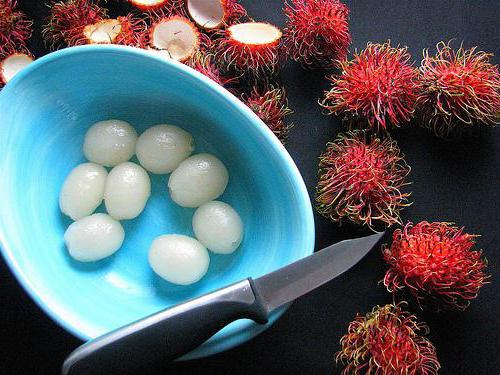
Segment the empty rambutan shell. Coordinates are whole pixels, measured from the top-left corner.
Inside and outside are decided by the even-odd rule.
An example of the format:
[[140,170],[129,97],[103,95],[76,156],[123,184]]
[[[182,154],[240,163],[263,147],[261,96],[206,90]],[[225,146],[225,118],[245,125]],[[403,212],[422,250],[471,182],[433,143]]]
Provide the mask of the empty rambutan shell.
[[424,221],[416,224],[410,223],[405,225],[404,229],[398,229],[394,231],[391,245],[384,245],[382,252],[385,260],[389,267],[384,279],[384,284],[391,293],[405,288],[415,297],[420,305],[436,309],[465,309],[472,299],[476,298],[480,289],[487,281],[488,277],[485,272],[487,264],[480,251],[474,249],[476,235],[464,233],[464,228],[459,228],[450,223]]
[[226,29],[220,32],[216,41],[216,55],[222,60],[221,62],[230,70],[252,73],[258,75],[263,73],[272,74],[276,72],[282,60],[280,52],[282,33],[279,28],[268,23],[258,22],[248,22],[233,25]]
[[367,130],[357,130],[339,135],[336,140],[327,144],[327,150],[320,156],[319,171],[319,179],[316,193],[317,209],[319,213],[335,222],[342,222],[346,219],[356,224],[365,225],[372,229],[379,227],[401,223],[400,212],[403,208],[409,205],[408,198],[410,194],[402,191],[404,187],[409,184],[405,180],[410,171],[410,167],[406,163],[395,141],[387,137],[381,139],[372,135]]
[[199,50],[201,37],[200,33],[194,24],[186,18],[181,16],[171,16],[173,17],[163,18],[154,23],[149,30],[149,46],[154,50],[158,51],[167,57],[183,62],[193,56]]
[[0,0],[0,57],[9,55],[21,48],[25,48],[27,40],[31,37],[32,31],[32,21],[28,19],[25,14],[17,9],[17,0]]
[[33,57],[27,54],[23,53],[15,53],[3,59],[0,63],[0,84],[3,85],[9,82],[14,76],[31,63],[33,62]]
[[207,29],[215,29],[233,23],[246,15],[246,11],[241,4],[239,4],[237,0],[186,0],[186,5],[187,11],[192,20],[200,27]]
[[436,375],[441,367],[437,358],[435,346],[424,336],[428,333],[428,328],[425,324],[418,322],[415,316],[402,309],[403,303],[396,304],[389,304],[381,307],[377,306],[370,312],[365,315],[359,315],[349,324],[348,331],[341,339],[341,349],[336,355],[336,362],[345,365],[341,375],[358,374],[374,375],[379,374],[389,375],[406,374]]

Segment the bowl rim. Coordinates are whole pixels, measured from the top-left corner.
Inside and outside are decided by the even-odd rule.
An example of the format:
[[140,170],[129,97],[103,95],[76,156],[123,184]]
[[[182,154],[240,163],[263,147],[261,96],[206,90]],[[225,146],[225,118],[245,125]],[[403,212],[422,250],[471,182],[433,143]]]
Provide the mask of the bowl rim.
[[[271,148],[275,151],[284,167],[293,177],[295,187],[300,193],[298,199],[301,210],[305,215],[301,216],[304,227],[304,236],[310,247],[302,252],[304,257],[313,253],[315,241],[315,225],[311,201],[304,181],[293,159],[283,145],[273,133],[255,113],[230,92],[201,73],[175,60],[169,60],[159,56],[153,52],[132,47],[115,45],[86,45],[67,48],[50,53],[36,60],[21,71],[0,91],[0,109],[2,105],[2,98],[7,96],[16,90],[17,84],[37,70],[55,61],[72,55],[94,53],[115,53],[138,56],[147,59],[151,59],[169,66],[190,76],[205,85],[213,92],[218,95],[220,100],[224,100],[248,118]],[[75,336],[85,341],[93,338],[84,331],[83,327],[77,327],[71,324],[42,294],[38,289],[32,285],[29,278],[17,262],[14,254],[14,249],[10,246],[0,219],[0,252],[5,260],[7,265],[21,286],[36,304],[58,325]],[[193,359],[215,354],[229,349],[239,344],[228,344],[220,350],[214,350],[212,353],[182,357],[186,359]],[[274,323],[287,309],[289,305],[279,312],[276,317],[270,320],[270,324]],[[264,328],[255,334],[240,342],[240,344],[254,337],[264,330]]]

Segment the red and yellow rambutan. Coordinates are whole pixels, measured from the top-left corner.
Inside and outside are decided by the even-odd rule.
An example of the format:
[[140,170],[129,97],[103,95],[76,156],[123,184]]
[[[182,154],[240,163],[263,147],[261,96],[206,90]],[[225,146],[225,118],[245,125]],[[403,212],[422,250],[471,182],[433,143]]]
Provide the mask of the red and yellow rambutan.
[[210,53],[199,51],[195,53],[193,57],[186,61],[185,64],[203,74],[225,88],[230,88],[230,86],[238,81],[238,77],[231,77],[224,75],[218,67],[214,60],[214,55]]
[[233,25],[219,32],[215,41],[215,46],[216,56],[227,69],[243,73],[250,73],[257,76],[262,74],[269,75],[276,73],[283,60],[281,52],[281,46],[282,32],[276,27],[270,24],[261,22],[248,22]]
[[490,60],[493,55],[480,51],[475,47],[467,50],[462,47],[455,51],[451,47],[449,43],[440,42],[437,46],[437,53],[432,57],[426,49],[420,68],[420,79],[422,83],[422,89],[417,101],[417,105],[423,116],[423,126],[432,129],[436,135],[444,138],[455,135],[481,124],[493,126],[500,123],[500,74],[498,66],[491,63]]
[[410,167],[406,163],[395,141],[387,137],[383,139],[370,135],[368,131],[356,130],[339,135],[335,141],[328,143],[326,151],[320,156],[319,169],[319,180],[316,191],[317,209],[319,213],[335,222],[342,222],[345,218],[356,224],[366,225],[373,229],[378,225],[389,226],[400,223],[400,212],[404,207],[409,205],[408,201],[409,193],[402,192],[402,188],[409,184],[405,180],[410,171]]
[[6,84],[18,73],[28,65],[33,62],[34,58],[30,53],[18,52],[11,54],[0,60],[0,87],[2,87]]
[[420,305],[424,304],[433,308],[444,309],[465,309],[472,299],[476,298],[480,289],[487,281],[488,277],[485,272],[487,264],[480,251],[474,250],[476,235],[464,233],[464,228],[459,228],[449,223],[423,221],[417,224],[409,223],[402,230],[398,229],[394,232],[392,244],[383,246],[383,256],[389,267],[383,281],[388,290],[392,292],[405,288],[415,297]]
[[388,42],[384,44],[376,44],[368,43],[367,47],[359,53],[356,53],[353,60],[340,62],[342,71],[340,76],[333,75],[329,78],[333,87],[325,93],[325,98],[320,104],[332,114],[344,114],[346,119],[351,126],[367,127],[385,131],[390,125],[397,127],[412,118],[418,93],[418,72],[410,62],[411,57],[406,48],[392,47]]
[[282,87],[275,87],[271,85],[267,85],[263,88],[258,87],[256,84],[252,89],[249,95],[244,95],[242,98],[243,102],[263,121],[282,143],[285,143],[291,125],[285,122],[285,117],[294,112],[289,107],[285,89]]
[[338,65],[338,60],[344,60],[347,55],[348,48],[351,42],[351,37],[349,31],[349,8],[339,0],[291,0],[285,3],[286,26],[284,30],[285,49],[291,58],[306,67],[317,67],[332,68]]
[[425,336],[428,332],[428,328],[425,324],[418,322],[415,316],[402,309],[402,303],[396,305],[390,304],[381,307],[377,306],[364,316],[359,315],[349,324],[348,331],[341,339],[341,349],[336,355],[336,362],[345,365],[342,374],[393,375],[407,374],[432,375],[437,374],[441,366],[437,358],[435,347]]
[[24,13],[17,8],[17,0],[0,0],[0,58],[5,57],[21,49],[22,50],[26,49],[26,42],[31,37],[32,31],[32,21],[28,19]]
[[186,0],[186,8],[189,15],[194,22],[200,27],[208,30],[217,29],[234,23],[240,20],[247,15],[245,8],[236,0]]

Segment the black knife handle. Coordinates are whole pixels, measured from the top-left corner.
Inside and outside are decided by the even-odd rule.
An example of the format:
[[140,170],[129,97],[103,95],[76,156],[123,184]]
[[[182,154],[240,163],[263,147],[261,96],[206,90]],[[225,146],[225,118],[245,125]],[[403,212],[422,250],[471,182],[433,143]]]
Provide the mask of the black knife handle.
[[73,375],[116,374],[159,361],[164,362],[170,361],[196,348],[228,324],[238,319],[247,318],[262,324],[267,322],[267,311],[253,292],[251,279],[247,279],[219,290],[165,310],[104,335],[81,346],[71,353],[64,363],[62,370],[63,375],[69,374]]

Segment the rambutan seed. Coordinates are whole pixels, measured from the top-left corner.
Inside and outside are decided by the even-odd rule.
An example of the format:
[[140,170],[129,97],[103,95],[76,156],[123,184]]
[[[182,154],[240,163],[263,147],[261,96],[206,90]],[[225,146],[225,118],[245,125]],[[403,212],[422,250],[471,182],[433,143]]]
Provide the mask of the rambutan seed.
[[186,0],[186,6],[188,14],[199,27],[209,30],[221,28],[223,26],[232,24],[239,20],[247,15],[246,11],[241,4],[238,3],[238,0]]
[[420,68],[420,79],[422,83],[422,88],[417,100],[417,107],[423,118],[422,125],[434,131],[437,136],[444,138],[453,137],[476,128],[480,125],[494,126],[500,123],[500,74],[498,66],[491,63],[490,60],[493,55],[480,51],[475,47],[467,50],[461,47],[457,50],[453,50],[449,43],[440,42],[437,46],[437,53],[432,57],[428,50],[424,50],[424,56]]
[[392,244],[384,246],[382,250],[384,258],[389,267],[384,279],[384,284],[390,292],[395,292],[404,288],[414,296],[419,304],[436,309],[457,309],[462,310],[468,307],[471,300],[476,298],[480,289],[487,281],[488,277],[485,272],[487,264],[480,251],[474,249],[476,235],[466,234],[463,228],[459,228],[450,223],[423,221],[417,224],[407,223],[404,228],[395,230],[393,234]]
[[418,322],[416,316],[412,315],[403,309],[404,303],[373,307],[372,311],[363,316],[359,315],[349,324],[348,331],[341,339],[341,349],[336,355],[336,362],[344,364],[343,375],[354,374],[365,374],[369,375],[382,374],[392,375],[401,374],[436,375],[441,367],[437,358],[435,347],[425,336],[428,332],[428,328],[425,324]]
[[408,184],[405,180],[410,171],[410,167],[406,163],[395,141],[387,137],[383,139],[378,138],[365,131],[358,130],[341,134],[332,142],[328,143],[326,151],[320,156],[319,169],[319,179],[316,192],[317,209],[319,213],[335,222],[341,222],[346,219],[356,224],[365,225],[372,229],[379,225],[388,226],[401,223],[400,212],[403,208],[409,205],[408,200],[410,194],[401,191]]
[[341,61],[341,76],[332,75],[329,79],[332,83],[332,89],[326,92],[324,100],[320,103],[331,114],[343,114],[350,127],[363,127],[386,131],[390,125],[397,127],[413,118],[417,96],[419,91],[418,72],[410,63],[411,57],[406,48],[392,47],[388,42],[384,44],[375,44],[369,43],[365,49],[355,54],[353,61]]
[[26,43],[32,34],[32,28],[33,22],[27,18],[25,14],[17,8],[17,0],[0,0],[0,58],[5,57],[18,51],[26,48]]
[[17,52],[12,54],[5,58],[0,61],[0,87],[6,84],[18,73],[28,65],[33,62],[33,58],[30,54],[22,53]]

